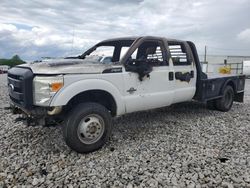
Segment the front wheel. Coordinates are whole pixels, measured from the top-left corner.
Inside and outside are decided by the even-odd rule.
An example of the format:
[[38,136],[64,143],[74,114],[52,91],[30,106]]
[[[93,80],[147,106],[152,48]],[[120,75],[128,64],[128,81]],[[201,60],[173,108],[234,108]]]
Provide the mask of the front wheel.
[[77,152],[82,153],[86,153],[94,151],[100,148],[105,144],[109,137],[111,133],[112,125],[112,118],[108,110],[103,106],[97,103],[84,103],[80,104],[74,108],[67,118],[63,127],[63,133],[66,143],[69,147]]

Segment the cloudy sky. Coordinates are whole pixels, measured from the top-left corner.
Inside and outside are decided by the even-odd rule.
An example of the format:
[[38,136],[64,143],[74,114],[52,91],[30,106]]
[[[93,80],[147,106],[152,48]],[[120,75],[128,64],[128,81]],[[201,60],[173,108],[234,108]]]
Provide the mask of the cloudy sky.
[[76,0],[72,1],[54,0],[0,0],[0,58],[8,58],[16,54],[20,55],[24,60],[35,60],[44,57],[59,57],[80,54],[85,50],[98,41],[109,38],[124,36],[153,35],[194,41],[196,44],[201,55],[204,50],[204,45],[208,45],[208,54],[239,55],[250,55],[250,0],[123,0],[108,0],[104,1],[92,0]]

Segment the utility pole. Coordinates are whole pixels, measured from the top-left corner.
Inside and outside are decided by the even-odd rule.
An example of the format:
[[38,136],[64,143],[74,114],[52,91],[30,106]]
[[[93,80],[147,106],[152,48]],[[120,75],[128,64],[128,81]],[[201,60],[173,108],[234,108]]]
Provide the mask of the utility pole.
[[206,73],[207,71],[208,73],[208,66],[207,57],[206,58],[207,54],[207,46],[205,44],[205,50],[204,59],[204,63],[207,63]]

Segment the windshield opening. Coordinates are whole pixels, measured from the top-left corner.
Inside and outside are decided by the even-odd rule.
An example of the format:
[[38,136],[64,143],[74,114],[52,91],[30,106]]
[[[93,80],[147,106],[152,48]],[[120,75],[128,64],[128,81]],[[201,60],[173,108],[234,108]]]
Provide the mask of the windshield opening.
[[131,40],[127,39],[129,40],[117,40],[105,42],[102,42],[91,48],[82,55],[78,57],[87,61],[90,61],[94,63],[109,64],[111,64],[115,62],[119,62],[121,58],[125,55],[127,51],[130,47],[134,41],[135,40]]
[[93,50],[90,54],[85,56],[85,60],[97,61],[104,64],[112,64],[113,60],[113,56],[115,48],[114,46],[99,46],[94,50]]

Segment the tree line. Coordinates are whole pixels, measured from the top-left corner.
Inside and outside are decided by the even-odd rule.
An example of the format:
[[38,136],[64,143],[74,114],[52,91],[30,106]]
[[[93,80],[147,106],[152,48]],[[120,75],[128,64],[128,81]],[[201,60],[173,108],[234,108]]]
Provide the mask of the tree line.
[[0,65],[6,65],[10,67],[11,67],[21,64],[25,63],[26,62],[22,60],[18,55],[14,55],[11,59],[0,59]]

